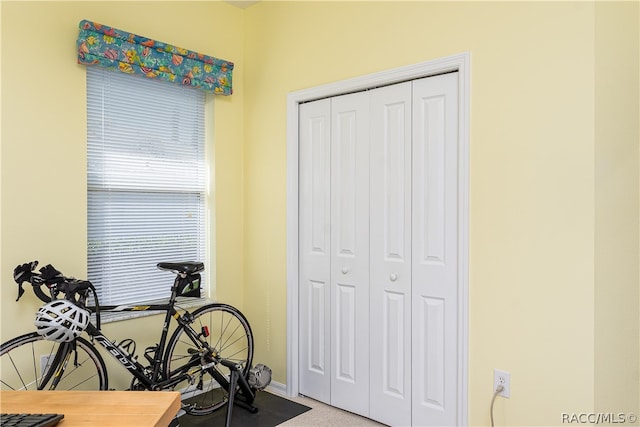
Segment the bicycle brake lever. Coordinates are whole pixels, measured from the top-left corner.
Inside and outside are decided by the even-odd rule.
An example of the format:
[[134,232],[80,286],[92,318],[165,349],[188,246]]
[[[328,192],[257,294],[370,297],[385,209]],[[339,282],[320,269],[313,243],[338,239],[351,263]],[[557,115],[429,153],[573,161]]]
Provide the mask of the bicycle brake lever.
[[22,282],[18,284],[18,296],[16,300],[16,303],[22,297],[25,291],[24,291],[23,287]]
[[33,262],[23,264],[18,266],[14,269],[13,276],[14,280],[18,285],[18,296],[16,300],[17,302],[24,295],[23,283],[27,281],[30,282],[35,273],[32,271],[38,266],[38,261],[31,261]]

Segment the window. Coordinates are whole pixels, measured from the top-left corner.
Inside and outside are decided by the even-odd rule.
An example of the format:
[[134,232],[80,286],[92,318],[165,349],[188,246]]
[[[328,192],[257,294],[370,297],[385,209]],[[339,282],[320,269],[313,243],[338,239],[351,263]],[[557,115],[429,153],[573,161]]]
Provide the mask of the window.
[[97,288],[100,303],[104,305],[134,303],[169,298],[173,275],[155,268],[159,261],[205,261],[207,177],[204,122],[205,92],[95,67],[87,67],[88,197],[88,278]]

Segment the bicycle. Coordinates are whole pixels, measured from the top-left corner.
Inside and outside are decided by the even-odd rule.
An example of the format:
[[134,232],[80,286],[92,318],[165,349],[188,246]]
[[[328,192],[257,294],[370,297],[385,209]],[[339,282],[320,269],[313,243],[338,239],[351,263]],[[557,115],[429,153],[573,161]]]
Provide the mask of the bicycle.
[[[180,314],[176,309],[178,296],[200,296],[200,273],[205,270],[202,262],[162,262],[157,264],[158,268],[176,274],[168,303],[162,304],[112,306],[100,306],[94,286],[88,281],[65,276],[49,264],[35,273],[38,261],[19,265],[14,271],[14,279],[19,285],[17,302],[24,293],[23,284],[29,282],[38,298],[46,303],[38,311],[35,323],[38,331],[24,334],[0,345],[1,390],[108,390],[108,375],[104,360],[94,343],[98,344],[133,376],[129,390],[177,390],[182,392],[182,409],[189,415],[207,415],[227,405],[226,425],[230,425],[232,410],[235,403],[254,413],[258,410],[253,404],[257,391],[264,390],[271,381],[271,369],[261,364],[252,367],[254,347],[252,332],[248,321],[240,311],[228,304],[210,303],[198,308],[192,313],[185,310]],[[159,341],[144,351],[145,366],[138,361],[135,342],[127,338],[119,343],[105,336],[100,327],[101,312],[153,311],[166,312]],[[171,318],[178,323],[169,337]],[[80,336],[84,331],[90,339]],[[95,316],[95,325],[89,318]],[[88,306],[91,297],[94,304]]]

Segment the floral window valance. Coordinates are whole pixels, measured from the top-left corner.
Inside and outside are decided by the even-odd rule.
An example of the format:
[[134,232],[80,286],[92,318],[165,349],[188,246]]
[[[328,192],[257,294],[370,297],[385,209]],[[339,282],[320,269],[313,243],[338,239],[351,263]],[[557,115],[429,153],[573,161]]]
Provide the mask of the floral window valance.
[[139,74],[148,77],[193,87],[222,95],[230,95],[232,91],[232,79],[233,63],[126,32],[94,22],[84,20],[79,23],[80,30],[77,42],[78,64],[97,65],[131,74]]

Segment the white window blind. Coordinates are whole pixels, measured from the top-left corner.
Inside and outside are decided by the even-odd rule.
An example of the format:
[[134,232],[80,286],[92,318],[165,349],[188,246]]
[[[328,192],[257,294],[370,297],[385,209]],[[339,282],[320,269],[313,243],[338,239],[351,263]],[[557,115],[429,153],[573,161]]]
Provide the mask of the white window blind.
[[172,274],[157,269],[157,263],[167,261],[204,261],[205,252],[207,176],[205,158],[204,114],[205,92],[140,77],[110,71],[97,67],[87,67],[88,189],[88,278],[96,286],[101,305],[136,303],[167,298],[174,278]]

